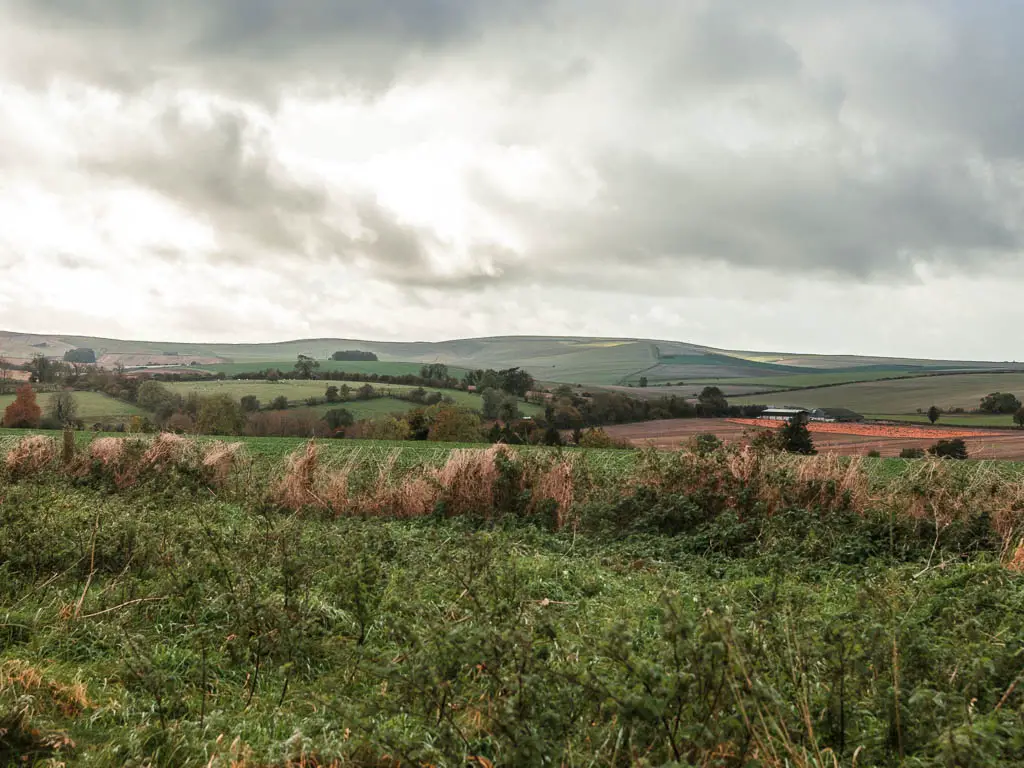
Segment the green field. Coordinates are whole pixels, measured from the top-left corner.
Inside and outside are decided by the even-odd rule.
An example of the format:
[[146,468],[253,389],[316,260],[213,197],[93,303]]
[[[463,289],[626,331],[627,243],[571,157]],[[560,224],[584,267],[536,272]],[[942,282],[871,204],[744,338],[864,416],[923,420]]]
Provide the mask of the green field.
[[958,407],[967,409],[976,408],[985,395],[996,391],[1009,392],[1024,396],[1024,373],[985,373],[935,376],[880,382],[855,383],[825,388],[781,393],[771,396],[750,396],[733,398],[729,401],[738,404],[754,404],[791,405],[810,408],[823,407],[843,407],[862,413],[895,413],[914,414],[919,408],[926,409],[933,404],[946,410]]
[[[1010,414],[967,414],[942,414],[936,426],[993,427],[1012,428],[1017,426]],[[865,417],[874,420],[887,420],[926,425],[931,423],[925,414],[872,414]]]
[[[127,419],[134,415],[145,416],[146,412],[131,404],[117,400],[101,393],[91,392],[74,392],[73,396],[78,408],[78,417],[86,422],[114,422]],[[52,396],[48,393],[39,393],[36,399],[45,416]],[[0,395],[0,413],[15,400],[15,395]]]
[[[365,384],[360,382],[282,380],[277,382],[225,380],[227,381],[173,382],[165,385],[171,390],[183,396],[193,392],[203,395],[224,394],[236,399],[252,394],[266,407],[275,397],[284,396],[293,404],[311,397],[324,398],[327,386],[341,386],[347,383],[354,391]],[[317,412],[343,407],[349,410],[358,418],[371,418],[375,416],[406,412],[419,406],[411,402],[385,397],[366,401],[351,399],[343,403],[316,406]],[[482,407],[481,395],[457,390],[426,390],[430,392],[438,391],[454,400],[457,405],[477,410]],[[414,386],[371,383],[376,392],[402,394],[418,388]],[[534,416],[543,415],[543,407],[520,401],[520,411],[525,415]]]
[[[1014,483],[990,474],[984,483],[960,483],[956,473],[982,471],[981,465],[885,462],[913,475],[884,495],[865,495],[858,478],[827,459],[762,457],[739,474],[726,456],[612,454],[644,463],[643,483],[622,463],[574,474],[572,497],[546,498],[541,476],[558,452],[526,449],[495,465],[496,479],[485,494],[479,482],[438,486],[438,505],[412,514],[404,505],[423,484],[409,456],[437,466],[454,446],[401,446],[398,463],[390,464],[393,445],[322,441],[328,472],[355,456],[361,482],[337,496],[338,507],[292,506],[274,491],[284,447],[300,441],[247,440],[252,453],[268,449],[256,471],[243,463],[217,484],[194,456],[152,468],[127,485],[99,464],[0,471],[0,764],[241,768],[320,766],[700,766],[794,768],[1021,765],[1024,760],[1024,691],[1020,687],[1024,575],[1013,568],[1012,549],[1024,526]],[[391,494],[406,480],[409,494]]]

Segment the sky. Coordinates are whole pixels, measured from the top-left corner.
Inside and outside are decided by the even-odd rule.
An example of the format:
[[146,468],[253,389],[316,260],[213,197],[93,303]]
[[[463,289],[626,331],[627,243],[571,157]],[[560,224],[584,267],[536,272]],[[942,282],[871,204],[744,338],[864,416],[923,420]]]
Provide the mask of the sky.
[[1024,2],[1013,0],[864,0],[846,4],[800,0],[219,0],[4,0],[0,13],[0,329],[157,340],[261,342],[308,337],[423,340],[515,334],[612,336],[677,340],[730,349],[1002,360],[1022,358],[1015,332],[1024,322],[1024,100],[1022,94]]

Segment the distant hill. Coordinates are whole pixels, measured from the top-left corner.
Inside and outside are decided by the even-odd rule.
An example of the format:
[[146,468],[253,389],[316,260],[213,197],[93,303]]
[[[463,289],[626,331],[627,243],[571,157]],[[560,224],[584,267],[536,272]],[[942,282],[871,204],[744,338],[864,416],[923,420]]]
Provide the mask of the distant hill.
[[[153,342],[64,335],[42,335],[0,331],[0,357],[21,360],[40,354],[58,359],[71,349],[86,347],[93,349],[102,365],[122,364],[131,367],[158,365],[237,366],[252,363],[253,367],[290,366],[300,353],[325,361],[337,350],[358,350],[375,353],[381,363],[393,369],[395,363],[444,363],[461,368],[501,368],[519,366],[531,372],[538,380],[595,386],[636,385],[643,376],[651,387],[708,382],[722,382],[745,388],[794,386],[798,379],[811,386],[819,375],[830,382],[949,371],[1024,371],[1024,365],[1011,363],[793,354],[722,350],[696,344],[662,340],[577,337],[515,336],[462,339],[438,342],[387,342],[332,338],[309,339],[259,344]],[[374,363],[360,363],[360,370],[368,370]]]

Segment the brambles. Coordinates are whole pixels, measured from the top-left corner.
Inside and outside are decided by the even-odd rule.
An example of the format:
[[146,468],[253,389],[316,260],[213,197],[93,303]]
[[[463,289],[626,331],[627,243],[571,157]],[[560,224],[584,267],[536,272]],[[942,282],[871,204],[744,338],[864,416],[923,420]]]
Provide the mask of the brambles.
[[[1016,684],[1024,633],[1018,616],[1024,600],[1024,492],[1017,477],[989,465],[924,459],[910,464],[723,448],[671,453],[544,450],[496,446],[489,449],[302,443],[283,474],[270,441],[249,444],[250,456],[230,444],[173,437],[95,438],[67,467],[53,458],[30,476],[0,473],[0,713],[0,758],[32,748],[33,759],[143,765],[786,765],[900,765],[944,765],[952,742],[962,765],[1017,764],[1024,756],[1015,735],[1024,694]],[[107,481],[116,470],[134,481],[121,487]],[[13,440],[4,450],[29,450]]]

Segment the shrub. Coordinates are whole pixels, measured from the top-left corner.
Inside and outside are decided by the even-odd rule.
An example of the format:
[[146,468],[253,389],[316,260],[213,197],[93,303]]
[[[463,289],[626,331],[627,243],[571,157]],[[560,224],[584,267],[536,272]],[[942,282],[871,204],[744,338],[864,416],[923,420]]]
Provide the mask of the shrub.
[[289,402],[286,396],[282,395],[276,397],[271,401],[270,408],[273,410],[287,410],[289,406]]
[[867,452],[866,456],[869,458],[880,458],[881,456],[880,451],[874,449]]
[[691,438],[689,447],[692,451],[701,455],[706,455],[722,449],[723,444],[722,440],[717,437],[714,433],[702,433]]
[[36,401],[36,393],[29,384],[18,387],[16,398],[5,410],[3,422],[3,426],[10,428],[35,428],[39,426],[42,418],[42,411]]
[[939,458],[947,458],[959,460],[963,460],[968,458],[968,451],[964,440],[957,438],[946,440],[940,440],[928,449],[928,453]]
[[260,403],[255,395],[245,395],[240,400],[240,404],[243,411],[247,413],[250,413],[258,411],[260,407]]
[[614,442],[610,435],[603,429],[597,427],[588,429],[582,434],[578,442],[579,447],[601,449],[614,447]]
[[924,449],[914,447],[916,448],[904,448],[899,455],[901,459],[917,459],[924,458],[926,454]]

